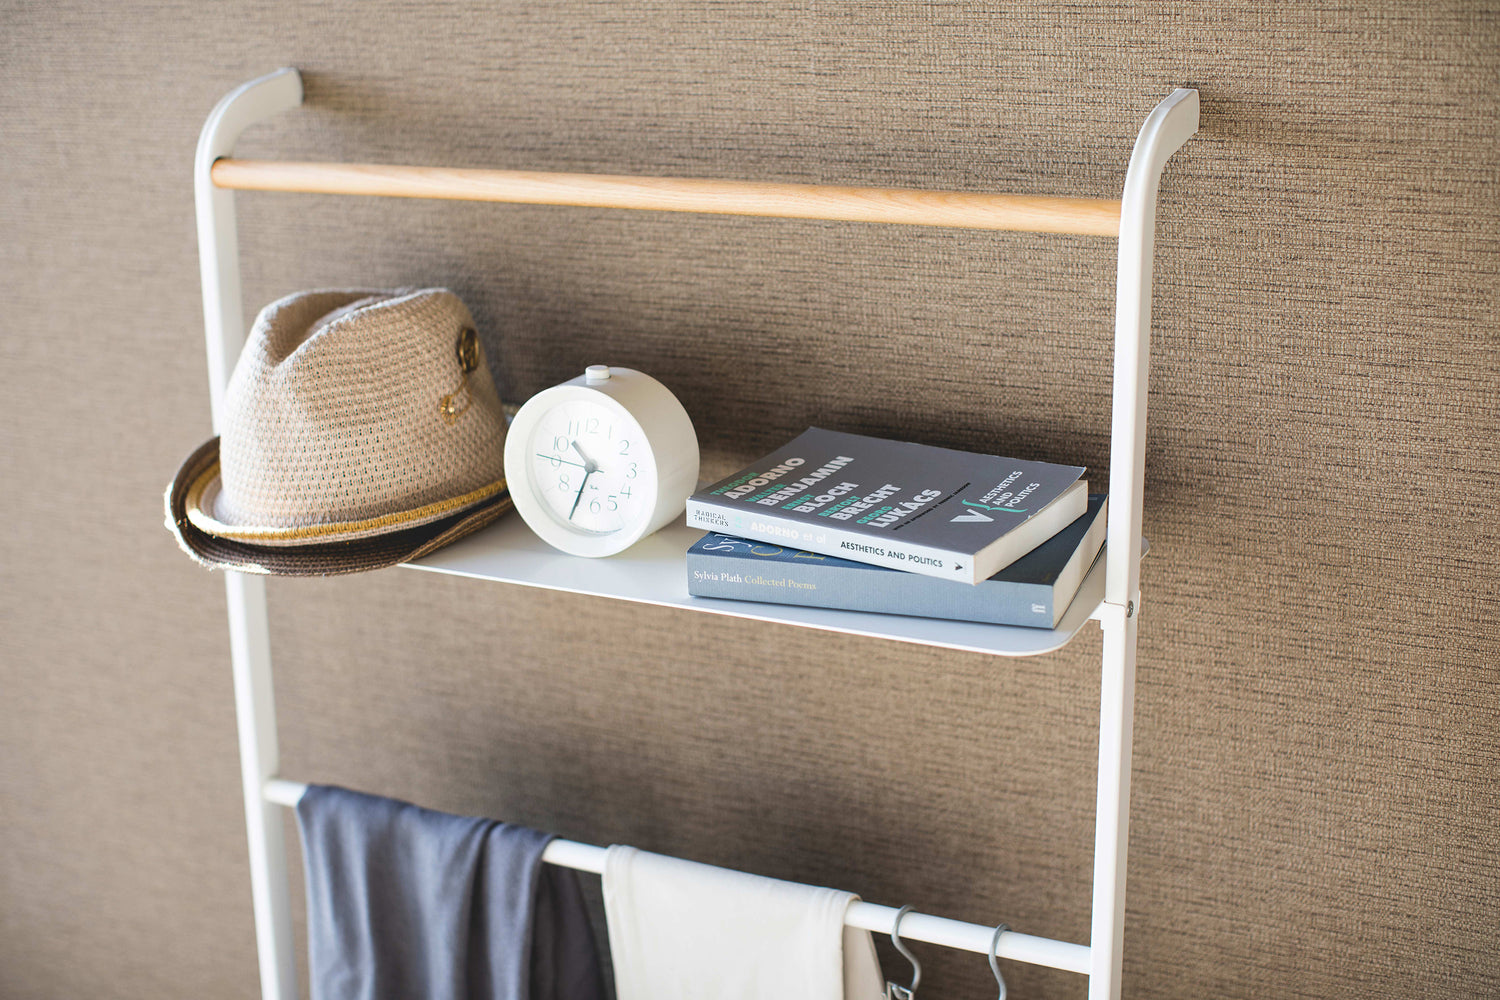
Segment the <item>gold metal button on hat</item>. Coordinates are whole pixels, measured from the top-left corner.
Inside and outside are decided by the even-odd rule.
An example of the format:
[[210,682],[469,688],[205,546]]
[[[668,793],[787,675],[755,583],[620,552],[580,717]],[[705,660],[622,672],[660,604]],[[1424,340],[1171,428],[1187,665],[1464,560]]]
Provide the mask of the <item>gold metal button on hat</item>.
[[460,330],[456,346],[456,352],[459,363],[463,372],[467,374],[475,370],[479,363],[479,344],[476,330],[471,327],[465,327]]
[[461,369],[461,381],[458,389],[442,398],[439,403],[439,409],[445,421],[451,425],[468,409],[470,402],[468,379],[470,374],[478,368],[480,359],[478,335],[474,327],[464,326],[460,330],[455,347],[455,353]]

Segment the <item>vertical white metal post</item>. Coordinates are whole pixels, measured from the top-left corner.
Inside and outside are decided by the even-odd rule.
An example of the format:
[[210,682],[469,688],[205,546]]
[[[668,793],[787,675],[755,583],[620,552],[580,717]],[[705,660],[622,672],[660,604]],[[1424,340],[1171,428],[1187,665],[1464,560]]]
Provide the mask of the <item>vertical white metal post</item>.
[[[225,576],[253,900],[262,990],[264,1000],[295,1000],[298,991],[291,922],[287,863],[280,811],[263,800],[262,785],[276,774],[279,763],[264,581],[259,577],[230,571]],[[301,76],[293,69],[283,69],[237,88],[219,102],[201,130],[195,161],[195,197],[211,399],[217,432],[223,395],[245,336],[233,192],[214,187],[210,172],[215,159],[229,155],[241,132],[251,124],[302,104]]]
[[1103,634],[1099,751],[1090,956],[1089,1000],[1117,1000],[1120,996],[1123,949],[1124,902],[1126,882],[1137,625],[1137,618],[1116,605],[1106,604],[1100,617]]
[[1145,455],[1155,209],[1160,176],[1167,159],[1199,129],[1199,102],[1197,90],[1177,89],[1153,110],[1141,129],[1129,163],[1122,202],[1118,255],[1110,490],[1105,605],[1101,612],[1103,642],[1089,1000],[1119,1000],[1121,985],[1139,590],[1139,571]]

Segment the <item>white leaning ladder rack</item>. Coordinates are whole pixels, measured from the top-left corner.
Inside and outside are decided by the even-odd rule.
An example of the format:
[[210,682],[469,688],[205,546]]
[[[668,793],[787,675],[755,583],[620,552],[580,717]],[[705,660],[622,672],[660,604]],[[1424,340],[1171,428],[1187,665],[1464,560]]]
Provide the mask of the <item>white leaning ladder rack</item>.
[[[601,584],[578,584],[572,558],[544,550],[511,518],[417,564],[418,568],[1000,655],[1032,655],[1064,645],[1087,620],[1099,620],[1103,633],[1102,669],[1091,933],[1088,946],[1009,932],[1000,936],[998,956],[1087,974],[1090,1000],[1117,1000],[1120,993],[1137,632],[1155,208],[1164,162],[1199,129],[1198,91],[1178,88],[1149,114],[1134,144],[1121,201],[593,175],[233,160],[232,148],[245,128],[303,103],[301,75],[286,67],[237,88],[222,99],[204,124],[195,156],[195,193],[211,397],[217,432],[223,393],[246,336],[232,190],[251,189],[683,211],[1118,236],[1118,251],[1107,554],[1101,579],[1097,566],[1059,628],[1047,631],[686,598],[681,559],[692,531],[668,529],[610,561],[624,570]],[[263,998],[293,1000],[298,992],[289,898],[289,877],[281,817],[271,806],[294,806],[306,786],[278,778],[279,759],[264,578],[231,571],[225,575],[254,910]],[[913,912],[902,923],[902,937],[986,954],[993,928]],[[602,848],[555,840],[544,856],[549,863],[601,872]],[[849,925],[889,934],[897,910],[859,902],[848,913]]]

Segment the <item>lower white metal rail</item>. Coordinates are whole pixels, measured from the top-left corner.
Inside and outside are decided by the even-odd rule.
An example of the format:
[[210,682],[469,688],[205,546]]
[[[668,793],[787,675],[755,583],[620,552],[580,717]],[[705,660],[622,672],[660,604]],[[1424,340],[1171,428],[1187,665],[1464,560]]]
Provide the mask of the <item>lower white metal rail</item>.
[[[286,68],[240,86],[220,101],[203,125],[195,160],[195,195],[211,397],[217,428],[220,402],[245,336],[233,194],[236,187],[702,211],[1111,235],[1119,238],[1105,602],[1097,614],[1104,632],[1091,939],[1089,947],[1012,932],[1000,935],[998,956],[1089,975],[1089,1000],[1117,1000],[1120,993],[1136,649],[1155,206],[1165,161],[1198,130],[1198,92],[1179,88],[1153,109],[1140,131],[1127,171],[1117,230],[1107,218],[1113,207],[1085,199],[1043,199],[795,186],[476,172],[324,165],[240,164],[229,170],[233,146],[244,128],[301,104],[303,93],[299,73]],[[226,571],[226,587],[262,994],[265,1000],[293,1000],[297,994],[287,862],[280,818],[267,805],[293,805],[306,787],[277,779],[279,764],[264,582],[258,577]],[[902,936],[983,954],[989,952],[994,928],[911,912],[902,923]],[[555,864],[596,872],[602,869],[602,848],[555,840],[543,857]],[[849,910],[849,925],[890,934],[897,910],[860,902]],[[225,166],[223,183],[215,183],[215,165]],[[377,182],[366,183],[359,174],[383,173]]]

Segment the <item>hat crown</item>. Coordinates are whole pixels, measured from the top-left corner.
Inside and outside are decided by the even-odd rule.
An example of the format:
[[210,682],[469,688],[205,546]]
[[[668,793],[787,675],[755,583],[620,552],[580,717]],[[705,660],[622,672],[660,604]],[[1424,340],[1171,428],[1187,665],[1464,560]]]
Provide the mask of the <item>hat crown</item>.
[[294,528],[391,518],[390,528],[400,528],[403,515],[479,491],[503,479],[504,419],[492,379],[481,355],[477,368],[466,372],[457,347],[473,324],[469,311],[451,290],[433,288],[410,291],[331,290],[298,293],[270,304],[258,315],[226,391],[221,412],[220,455],[222,487],[215,502],[215,517],[228,524]]

